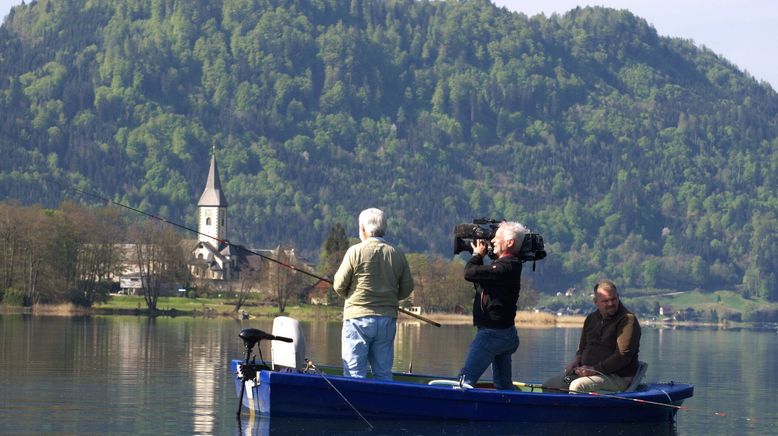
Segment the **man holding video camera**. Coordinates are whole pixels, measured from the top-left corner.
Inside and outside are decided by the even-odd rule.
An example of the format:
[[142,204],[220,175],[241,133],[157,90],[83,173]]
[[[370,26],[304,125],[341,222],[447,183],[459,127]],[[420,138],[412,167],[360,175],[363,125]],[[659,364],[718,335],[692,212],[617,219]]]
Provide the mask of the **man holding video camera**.
[[476,291],[473,304],[473,322],[477,329],[477,333],[471,344],[463,367],[460,372],[460,381],[473,386],[491,363],[495,388],[502,390],[513,390],[511,356],[519,347],[519,338],[514,324],[519,294],[522,269],[522,263],[519,252],[528,230],[520,223],[503,221],[499,225],[491,241],[495,260],[489,264],[483,264],[489,248],[487,241],[483,239],[474,239],[471,243],[473,255],[466,265],[464,273],[465,280],[472,282]]

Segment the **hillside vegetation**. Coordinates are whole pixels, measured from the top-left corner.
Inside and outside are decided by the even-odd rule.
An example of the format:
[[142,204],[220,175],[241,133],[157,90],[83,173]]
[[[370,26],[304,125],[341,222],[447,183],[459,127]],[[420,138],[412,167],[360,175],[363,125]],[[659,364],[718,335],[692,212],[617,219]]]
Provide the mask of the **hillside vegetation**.
[[352,234],[357,213],[370,205],[386,209],[390,217],[389,237],[408,251],[451,257],[452,225],[483,216],[518,220],[544,235],[549,256],[530,273],[538,290],[553,291],[590,284],[597,277],[608,276],[625,288],[732,289],[744,296],[778,300],[778,93],[692,41],[662,37],[642,19],[622,10],[579,8],[564,15],[526,17],[494,6],[487,1],[365,0],[37,0],[13,9],[0,29],[0,198],[55,208],[64,198],[89,202],[52,181],[94,191],[144,210],[193,226],[195,204],[204,184],[211,149],[215,146],[229,207],[231,240],[250,246],[289,245],[314,258],[330,226],[340,222]]

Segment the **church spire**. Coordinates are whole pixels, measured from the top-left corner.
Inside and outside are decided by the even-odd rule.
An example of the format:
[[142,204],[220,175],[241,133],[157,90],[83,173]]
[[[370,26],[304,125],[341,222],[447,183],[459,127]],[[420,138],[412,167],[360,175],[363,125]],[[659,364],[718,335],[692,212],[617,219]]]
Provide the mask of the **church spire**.
[[215,146],[212,151],[210,167],[205,187],[197,205],[199,241],[208,243],[213,245],[218,249],[222,248],[215,242],[226,240],[227,234],[227,201],[222,189],[215,157]]
[[205,188],[198,202],[198,207],[208,206],[215,207],[226,207],[228,206],[226,198],[222,190],[217,166],[215,158],[215,146],[213,146],[210,167]]

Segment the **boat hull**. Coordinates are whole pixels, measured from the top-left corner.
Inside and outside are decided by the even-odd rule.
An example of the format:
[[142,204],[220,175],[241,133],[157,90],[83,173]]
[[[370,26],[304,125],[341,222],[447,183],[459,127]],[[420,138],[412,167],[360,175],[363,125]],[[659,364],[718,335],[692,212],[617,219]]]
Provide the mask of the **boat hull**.
[[[258,371],[257,381],[247,381],[243,402],[244,406],[263,415],[274,416],[299,416],[337,418],[353,418],[356,414],[349,402],[367,419],[433,419],[512,422],[590,422],[619,423],[646,422],[671,422],[683,400],[693,395],[693,386],[686,384],[648,384],[645,390],[604,396],[581,394],[528,392],[520,391],[497,391],[490,389],[459,390],[450,386],[430,386],[425,382],[433,377],[398,374],[394,381],[349,378],[341,376],[267,371]],[[235,384],[239,396],[241,391],[241,381],[236,375]],[[235,373],[241,361],[235,359],[230,366]]]

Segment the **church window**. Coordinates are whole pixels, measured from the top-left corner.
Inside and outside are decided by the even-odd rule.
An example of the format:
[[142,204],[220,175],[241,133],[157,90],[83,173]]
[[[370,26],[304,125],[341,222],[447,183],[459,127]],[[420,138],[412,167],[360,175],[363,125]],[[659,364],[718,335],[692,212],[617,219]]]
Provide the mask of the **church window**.
[[211,218],[209,217],[207,218],[206,219],[206,225],[210,226],[211,224]]

